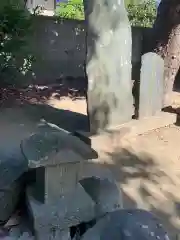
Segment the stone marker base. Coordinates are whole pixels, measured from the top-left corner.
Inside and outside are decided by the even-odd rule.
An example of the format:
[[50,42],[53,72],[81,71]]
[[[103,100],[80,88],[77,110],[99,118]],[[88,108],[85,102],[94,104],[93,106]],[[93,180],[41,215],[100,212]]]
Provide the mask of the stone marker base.
[[82,222],[86,222],[90,221],[96,217],[95,208],[95,204],[89,195],[88,195],[79,183],[75,192],[66,196],[62,197],[58,202],[50,204],[44,204],[36,200],[33,195],[33,187],[29,187],[26,192],[27,198],[27,204],[30,217],[33,221],[36,239],[39,240],[51,239],[56,240],[69,240],[68,235],[69,237],[69,227],[77,225]]
[[177,120],[177,115],[173,113],[161,112],[160,113],[154,116],[149,117],[141,119],[136,119],[121,125],[113,128],[113,127],[105,131],[100,133],[101,134],[91,136],[91,134],[90,133],[82,132],[75,132],[74,135],[78,137],[83,141],[87,143],[91,142],[92,149],[93,148],[98,151],[98,148],[99,150],[101,144],[107,144],[107,147],[113,144],[115,140],[116,142],[125,137],[134,137],[148,132],[156,129],[168,126],[175,123]]

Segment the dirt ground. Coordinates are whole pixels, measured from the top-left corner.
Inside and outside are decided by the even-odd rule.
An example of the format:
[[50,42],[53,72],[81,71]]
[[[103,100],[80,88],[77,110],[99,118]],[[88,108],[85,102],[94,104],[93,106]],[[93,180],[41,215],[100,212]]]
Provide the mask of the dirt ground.
[[[148,209],[159,216],[174,239],[175,234],[180,233],[180,152],[180,127],[175,125],[149,132],[137,137],[120,139],[116,145],[110,147],[106,146],[100,154],[100,161],[86,165],[95,168],[99,171],[107,167],[111,171],[123,193],[124,203],[124,207],[132,208],[136,207]],[[13,155],[18,147],[21,140],[29,134],[35,131],[39,122],[43,119],[71,131],[79,129],[80,130],[87,131],[86,103],[84,98],[73,101],[68,98],[64,98],[60,100],[51,96],[45,104],[34,104],[30,103],[20,104],[11,104],[0,108],[0,152],[1,158],[10,154]],[[174,106],[177,108],[180,107],[180,96],[175,94]]]

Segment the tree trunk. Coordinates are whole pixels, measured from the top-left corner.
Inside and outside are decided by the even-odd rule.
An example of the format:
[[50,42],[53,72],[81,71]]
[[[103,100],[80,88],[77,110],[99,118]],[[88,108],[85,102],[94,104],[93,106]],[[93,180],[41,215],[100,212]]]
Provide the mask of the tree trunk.
[[162,0],[159,6],[158,11],[157,17],[154,25],[153,32],[152,50],[162,57],[164,60],[165,65],[164,80],[164,107],[170,106],[172,103],[171,99],[174,82],[180,66],[180,0]]

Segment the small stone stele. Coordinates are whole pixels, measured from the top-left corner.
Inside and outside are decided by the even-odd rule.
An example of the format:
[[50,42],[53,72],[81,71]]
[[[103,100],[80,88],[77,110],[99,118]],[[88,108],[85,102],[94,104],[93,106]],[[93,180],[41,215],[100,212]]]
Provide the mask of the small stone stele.
[[140,78],[140,87],[139,108],[139,113],[138,111],[139,118],[141,118],[153,116],[160,112],[163,107],[163,103],[164,81],[164,62],[162,58],[156,54],[151,52],[148,53],[143,55],[142,58],[142,62]]

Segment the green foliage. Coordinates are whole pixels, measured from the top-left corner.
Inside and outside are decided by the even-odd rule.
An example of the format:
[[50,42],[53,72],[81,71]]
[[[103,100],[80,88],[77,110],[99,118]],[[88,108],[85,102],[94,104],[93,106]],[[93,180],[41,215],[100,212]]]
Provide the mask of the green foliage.
[[32,18],[25,9],[25,7],[21,0],[1,0],[0,7],[0,86],[9,85],[15,85],[19,84],[25,74],[26,74],[31,70],[31,66],[34,58],[29,50],[29,46],[27,45],[28,37],[30,36],[32,28]]
[[68,3],[59,3],[56,9],[56,15],[62,18],[74,19],[79,20],[84,20],[84,8],[82,0],[69,0]]
[[156,7],[155,1],[153,0],[149,0],[138,4],[135,4],[131,3],[127,4],[127,8],[129,16],[129,20],[130,20],[132,26],[150,27],[152,27],[153,24],[156,17],[157,12]]
[[[129,13],[129,18],[132,26],[151,27],[155,19],[156,15],[156,7],[155,0],[129,0],[125,0],[126,5],[128,13]],[[69,0],[68,3],[62,3],[58,4],[56,11],[56,15],[62,18],[64,18],[82,20],[84,19],[84,14],[83,1],[81,0]]]

